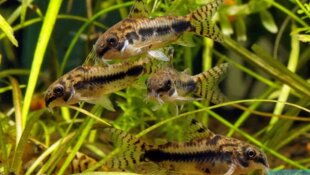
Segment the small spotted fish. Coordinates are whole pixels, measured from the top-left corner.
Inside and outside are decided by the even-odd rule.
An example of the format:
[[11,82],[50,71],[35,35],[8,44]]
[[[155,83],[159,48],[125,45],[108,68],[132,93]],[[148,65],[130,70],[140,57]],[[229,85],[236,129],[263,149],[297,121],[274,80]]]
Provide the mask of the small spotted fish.
[[[143,0],[136,0],[127,18],[123,20],[111,27],[99,37],[95,45],[96,55],[104,60],[121,59],[126,59],[132,57],[139,56],[143,54],[147,54],[152,57],[161,60],[167,61],[170,59],[158,48],[162,48],[174,42],[177,44],[182,44],[182,40],[178,40],[184,32],[190,32],[198,35],[207,37],[219,42],[223,41],[223,37],[222,34],[215,24],[211,21],[212,16],[215,14],[222,2],[222,0],[216,0],[201,7],[195,11],[185,16],[164,16],[153,18],[149,18],[149,13]],[[184,41],[182,45],[186,45]]]
[[269,166],[267,162],[267,158],[263,151],[256,147],[248,143],[232,138],[212,133],[211,131],[203,126],[197,120],[192,120],[187,134],[189,136],[187,141],[183,142],[169,142],[159,145],[152,145],[134,136],[113,128],[109,128],[103,129],[109,134],[114,145],[122,151],[108,162],[106,166],[112,169],[128,170],[132,170],[138,173],[148,174],[169,175],[175,174],[182,175],[188,174],[195,175],[228,175],[247,174],[255,170],[263,170],[267,171]]
[[[170,67],[166,67],[157,71],[148,78],[146,82],[148,94],[148,99],[156,99],[159,103],[170,102],[186,101],[191,100],[204,99],[215,104],[219,104],[228,100],[223,93],[219,90],[218,86],[225,76],[227,72],[229,66],[228,62],[214,67],[206,71],[196,75],[192,76],[185,72],[180,72]],[[194,95],[194,98],[190,97]]]
[[100,104],[104,107],[110,110],[114,110],[113,106],[111,102],[106,95],[126,88],[134,84],[142,75],[151,73],[161,65],[153,59],[146,58],[133,62],[124,62],[110,65],[106,66],[98,65],[91,66],[87,65],[83,65],[76,68],[67,73],[62,76],[49,86],[45,93],[45,106],[49,108],[74,104],[83,101],[90,103],[96,104]]

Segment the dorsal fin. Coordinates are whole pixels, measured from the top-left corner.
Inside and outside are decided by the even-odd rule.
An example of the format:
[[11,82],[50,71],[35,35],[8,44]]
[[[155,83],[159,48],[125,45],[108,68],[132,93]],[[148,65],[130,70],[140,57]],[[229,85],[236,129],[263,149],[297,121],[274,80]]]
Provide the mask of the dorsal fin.
[[201,139],[212,138],[215,134],[206,127],[201,124],[200,122],[195,119],[192,119],[191,118],[189,127],[186,133],[185,134],[185,140],[188,141],[193,141],[199,139]]
[[144,2],[143,0],[135,0],[134,4],[131,9],[129,13],[128,18],[148,18],[150,13],[147,6]]
[[109,65],[107,64],[103,61],[96,55],[95,49],[93,46],[93,48],[88,55],[85,60],[83,64],[81,65],[86,66],[100,66],[105,67]]

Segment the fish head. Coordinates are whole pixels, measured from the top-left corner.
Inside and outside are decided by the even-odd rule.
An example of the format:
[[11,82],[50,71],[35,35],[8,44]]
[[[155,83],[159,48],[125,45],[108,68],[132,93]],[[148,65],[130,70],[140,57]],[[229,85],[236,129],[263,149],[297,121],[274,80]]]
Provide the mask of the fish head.
[[45,97],[44,95],[45,102],[45,106],[50,109],[60,106],[65,106],[79,102],[75,96],[76,96],[76,94],[73,86],[73,82],[72,75],[71,75],[68,73],[67,73],[51,84],[45,92]]
[[269,167],[269,165],[267,159],[267,158],[264,152],[255,146],[247,143],[243,143],[241,147],[240,152],[236,158],[236,162],[238,165],[240,172],[249,172],[255,170],[259,170],[268,171]]
[[104,60],[117,59],[123,59],[131,57],[136,55],[135,54],[136,50],[131,47],[130,47],[134,40],[140,37],[137,34],[134,30],[134,28],[132,24],[133,21],[130,19],[126,19],[116,24],[110,28],[99,37],[95,44],[95,50],[98,57]]
[[173,78],[165,73],[166,72],[157,72],[157,73],[149,77],[146,82],[147,90],[148,94],[148,98],[152,99],[156,99],[160,102],[164,100],[165,101],[166,101],[170,98],[176,93],[175,84]]

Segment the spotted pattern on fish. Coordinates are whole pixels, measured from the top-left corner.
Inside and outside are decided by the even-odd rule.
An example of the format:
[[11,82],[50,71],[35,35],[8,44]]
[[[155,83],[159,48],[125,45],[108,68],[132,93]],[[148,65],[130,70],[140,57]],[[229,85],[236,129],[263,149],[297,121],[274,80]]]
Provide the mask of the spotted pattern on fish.
[[148,74],[155,71],[162,66],[158,61],[149,58],[145,58],[137,61],[131,62],[124,62],[117,64],[110,65],[105,67],[101,66],[80,66],[74,69],[61,77],[52,84],[47,90],[45,94],[45,103],[47,107],[51,107],[74,104],[80,101],[87,101],[87,99],[94,100],[99,98],[107,94],[112,93],[130,86],[137,81],[139,77],[145,74]]
[[[208,37],[219,42],[223,41],[223,37],[219,29],[212,23],[211,18],[217,10],[223,0],[216,0],[205,5],[193,12],[185,16],[164,16],[152,18],[144,15],[136,17],[130,16],[111,27],[98,38],[95,45],[95,50],[98,57],[105,59],[124,59],[144,54],[151,50],[162,48],[174,42],[185,32],[191,32],[199,35]],[[109,47],[109,38],[116,37],[117,39],[117,44]],[[141,1],[137,2],[140,9],[136,11],[133,6],[132,12],[144,11],[146,10],[141,9]],[[128,45],[123,44],[127,41]]]
[[[191,170],[196,172],[214,174],[224,174],[229,171],[232,173],[246,174],[255,169],[263,169],[268,167],[267,159],[264,153],[254,146],[236,139],[220,135],[215,134],[206,128],[203,128],[199,122],[193,121],[189,130],[195,130],[199,133],[194,136],[196,138],[186,142],[170,142],[160,145],[150,145],[134,136],[113,128],[104,129],[110,136],[113,144],[121,150],[120,154],[107,163],[108,167],[119,169],[124,169],[127,167],[137,167],[140,163],[151,162],[157,164],[159,169],[167,169],[167,175],[171,171],[176,172],[189,171]],[[201,133],[205,133],[205,137],[201,137]],[[250,150],[252,154],[248,154]],[[233,166],[234,169],[230,170]]]
[[194,92],[195,96],[203,98],[215,104],[224,103],[222,102],[228,101],[226,97],[218,88],[219,83],[222,81],[226,74],[229,66],[228,62],[220,65],[210,69],[197,75],[193,76],[193,80],[197,83],[197,87]]

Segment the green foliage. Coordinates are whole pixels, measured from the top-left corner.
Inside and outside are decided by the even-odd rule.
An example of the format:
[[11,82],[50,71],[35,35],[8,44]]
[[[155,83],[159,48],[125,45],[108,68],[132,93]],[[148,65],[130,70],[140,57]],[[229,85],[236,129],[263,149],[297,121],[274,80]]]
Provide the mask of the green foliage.
[[[302,141],[303,139],[309,144],[309,120],[298,121],[294,118],[284,118],[282,115],[309,119],[310,93],[309,74],[310,54],[309,48],[310,37],[309,33],[310,5],[299,0],[293,0],[285,2],[278,0],[252,0],[244,2],[232,0],[221,8],[215,18],[225,35],[225,42],[218,44],[208,39],[192,35],[188,36],[196,44],[192,49],[174,45],[175,55],[173,62],[175,68],[180,71],[189,68],[191,73],[196,74],[224,61],[231,63],[232,67],[222,87],[224,94],[233,99],[255,99],[250,101],[240,101],[247,106],[246,112],[230,107],[235,101],[209,107],[207,103],[197,101],[186,103],[177,115],[175,106],[166,104],[161,106],[154,102],[145,102],[146,90],[144,84],[146,77],[142,78],[136,85],[127,89],[110,95],[117,112],[110,112],[97,105],[82,104],[78,107],[64,107],[51,112],[42,107],[43,93],[54,80],[72,68],[82,64],[95,43],[97,36],[109,27],[128,15],[129,7],[134,3],[120,0],[95,1],[85,1],[86,7],[75,1],[52,0],[45,4],[40,1],[30,1],[14,4],[0,3],[0,26],[3,31],[0,35],[0,87],[0,175],[12,172],[19,174],[30,174],[35,171],[42,174],[51,173],[56,169],[59,174],[66,174],[66,169],[78,151],[84,152],[101,160],[82,174],[97,174],[95,170],[103,165],[117,150],[111,151],[101,139],[100,129],[111,125],[129,132],[138,133],[139,137],[145,137],[160,142],[159,138],[170,140],[182,140],[186,124],[185,117],[194,117],[206,124],[215,132],[239,138],[257,145],[266,151],[272,167],[310,169],[309,152]],[[153,16],[172,15],[184,15],[206,2],[195,0],[147,0]],[[28,167],[28,172],[23,172],[27,159],[27,146],[30,138],[38,139],[47,146],[46,151]],[[296,157],[290,147],[298,149],[301,145],[306,155]],[[269,118],[263,118],[252,111],[254,110],[270,113]]]

